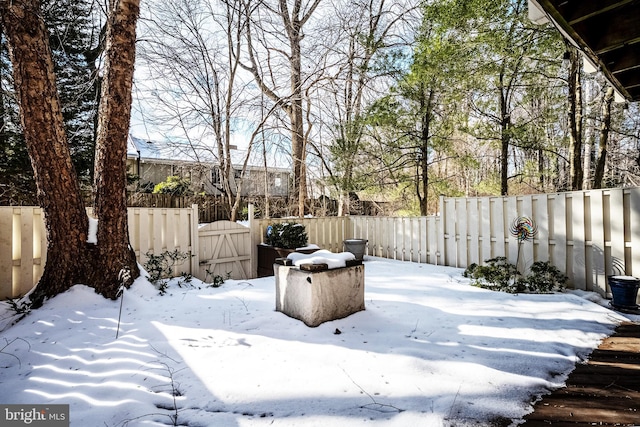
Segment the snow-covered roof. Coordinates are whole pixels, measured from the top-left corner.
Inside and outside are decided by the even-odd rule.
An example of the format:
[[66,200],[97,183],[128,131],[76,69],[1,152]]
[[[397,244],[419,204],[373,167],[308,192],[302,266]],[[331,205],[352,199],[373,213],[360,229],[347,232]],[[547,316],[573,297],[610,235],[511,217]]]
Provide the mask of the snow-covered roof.
[[180,143],[164,141],[148,141],[129,135],[128,141],[127,156],[133,158],[138,158],[146,160],[151,160],[172,162],[202,162],[217,163],[217,160],[210,148],[201,145],[197,145],[186,143]]
[[[198,144],[193,144],[185,142],[159,141],[148,141],[129,134],[127,149],[127,157],[144,161],[151,161],[157,163],[173,164],[182,163],[202,163],[217,164],[219,163],[213,148]],[[232,162],[239,169],[243,163],[245,152],[241,150],[232,150]],[[273,172],[290,172],[290,169],[286,168],[269,166],[269,170]],[[248,165],[248,169],[262,169],[262,166]]]

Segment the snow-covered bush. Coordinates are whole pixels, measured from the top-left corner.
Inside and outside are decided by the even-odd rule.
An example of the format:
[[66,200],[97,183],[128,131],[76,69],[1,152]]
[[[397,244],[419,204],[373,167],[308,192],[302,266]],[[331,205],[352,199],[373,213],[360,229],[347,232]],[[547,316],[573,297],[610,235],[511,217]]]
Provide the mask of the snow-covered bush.
[[519,293],[523,292],[534,293],[547,293],[563,290],[566,283],[567,277],[554,266],[547,262],[537,261],[532,264],[530,274],[525,277],[521,277],[514,264],[509,263],[506,257],[497,257],[485,261],[486,265],[471,264],[464,272],[462,276],[471,278],[474,285],[482,288],[513,293]]
[[277,248],[294,249],[307,246],[308,238],[304,225],[297,223],[275,223],[267,227],[265,239],[266,244]]

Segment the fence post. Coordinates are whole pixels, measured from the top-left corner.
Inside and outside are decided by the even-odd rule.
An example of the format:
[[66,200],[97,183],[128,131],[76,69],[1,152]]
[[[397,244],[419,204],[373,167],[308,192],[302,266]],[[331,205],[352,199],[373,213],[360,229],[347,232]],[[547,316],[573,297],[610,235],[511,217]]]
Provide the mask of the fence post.
[[199,235],[198,231],[199,227],[199,213],[197,204],[192,204],[191,207],[190,221],[191,229],[191,252],[193,256],[191,258],[191,274],[195,276],[199,270]]
[[253,278],[257,277],[257,246],[259,242],[257,242],[257,238],[259,225],[254,216],[254,204],[249,202],[248,207],[248,215],[250,235],[250,252],[251,256],[249,278]]

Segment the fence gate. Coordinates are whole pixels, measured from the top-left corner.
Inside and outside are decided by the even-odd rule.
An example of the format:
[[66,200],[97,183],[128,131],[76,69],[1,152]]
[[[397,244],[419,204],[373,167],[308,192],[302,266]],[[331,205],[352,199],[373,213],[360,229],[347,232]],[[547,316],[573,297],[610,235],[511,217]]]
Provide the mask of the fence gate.
[[211,282],[214,276],[230,277],[232,279],[248,279],[251,268],[251,241],[250,228],[230,221],[218,221],[201,226],[198,231],[199,272],[195,276],[207,282]]

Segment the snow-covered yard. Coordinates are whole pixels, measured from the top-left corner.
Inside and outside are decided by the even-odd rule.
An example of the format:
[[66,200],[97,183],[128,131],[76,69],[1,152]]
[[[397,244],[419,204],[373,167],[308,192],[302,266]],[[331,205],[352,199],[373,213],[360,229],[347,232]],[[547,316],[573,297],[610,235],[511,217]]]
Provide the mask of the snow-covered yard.
[[[275,311],[274,278],[226,282],[221,288],[211,288],[196,281],[180,287],[173,282],[165,296],[141,278],[125,293],[119,335],[116,340],[120,302],[106,300],[80,285],[59,296],[0,334],[0,403],[69,404],[72,427],[142,425],[237,426],[481,426],[517,424],[519,419],[532,410],[531,402],[549,390],[561,386],[576,362],[580,363],[618,323],[629,318],[607,309],[596,294],[575,292],[550,295],[513,295],[484,290],[469,285],[459,269],[366,257],[365,261],[366,311],[313,328]],[[3,308],[2,320],[6,324],[12,312]]]

